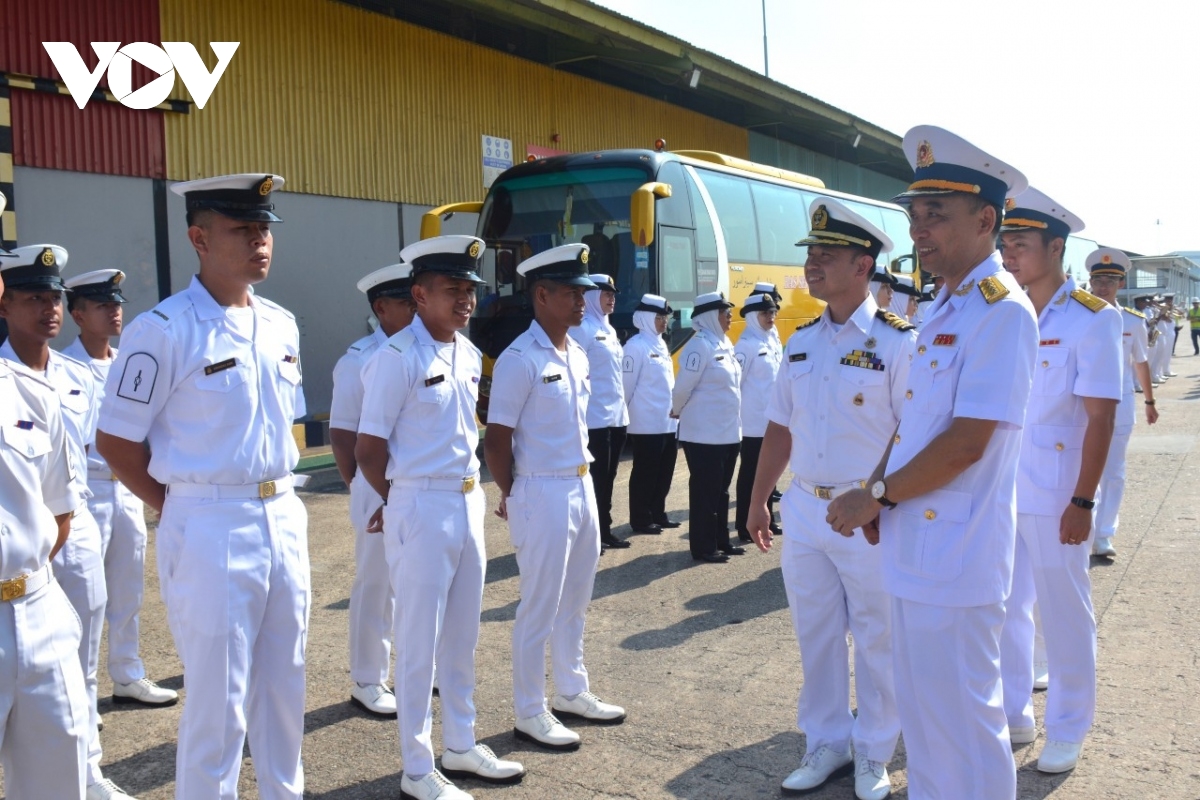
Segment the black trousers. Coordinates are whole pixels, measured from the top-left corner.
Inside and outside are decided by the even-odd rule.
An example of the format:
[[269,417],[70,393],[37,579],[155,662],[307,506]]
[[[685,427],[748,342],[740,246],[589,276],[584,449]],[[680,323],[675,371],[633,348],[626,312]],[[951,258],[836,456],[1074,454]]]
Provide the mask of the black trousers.
[[677,438],[675,433],[657,434],[628,434],[633,459],[629,487],[630,522],[632,526],[639,527],[667,521],[665,502],[670,490],[677,459]]
[[729,488],[733,477],[740,444],[703,444],[684,441],[683,447],[689,470],[689,539],[692,556],[698,557],[715,554],[717,550],[728,550],[731,546],[729,532]]
[[601,540],[606,539],[611,535],[612,518],[611,513],[613,487],[626,437],[626,427],[608,427],[610,428],[589,429],[588,447],[594,458],[589,470],[593,483],[599,516]]
[[1180,327],[1175,327],[1175,337],[1173,340],[1172,352],[1172,356],[1174,355],[1175,347],[1177,344],[1180,337],[1179,335],[1183,329],[1181,325]]
[[1191,337],[1196,356],[1200,354],[1200,329],[1195,328],[1191,330]]
[[[736,483],[736,500],[735,527],[741,538],[749,538],[749,532],[746,526],[758,463],[764,437],[744,437],[741,442],[740,456],[741,460]],[[768,501],[771,522],[774,522],[775,501],[773,492]]]

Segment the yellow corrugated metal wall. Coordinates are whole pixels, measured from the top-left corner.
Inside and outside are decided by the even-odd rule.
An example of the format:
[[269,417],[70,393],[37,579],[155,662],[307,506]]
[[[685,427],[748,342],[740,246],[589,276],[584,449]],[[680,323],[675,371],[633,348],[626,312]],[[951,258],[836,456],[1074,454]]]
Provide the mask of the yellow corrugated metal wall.
[[481,135],[511,138],[518,160],[528,144],[571,151],[651,146],[656,137],[665,137],[672,149],[709,149],[745,157],[749,147],[747,130],[656,100],[568,74],[399,21],[326,0],[161,0],[162,40],[194,42],[210,68],[215,64],[208,41],[239,41],[241,45],[205,108],[186,115],[166,114],[167,177],[178,180],[245,171],[273,171],[286,177],[288,191],[430,205],[482,197]]

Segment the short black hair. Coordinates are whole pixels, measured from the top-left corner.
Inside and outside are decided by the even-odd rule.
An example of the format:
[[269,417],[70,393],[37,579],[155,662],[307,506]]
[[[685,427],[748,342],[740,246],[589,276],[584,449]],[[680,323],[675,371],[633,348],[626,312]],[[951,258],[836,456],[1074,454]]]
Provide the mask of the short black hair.
[[186,223],[188,227],[195,225],[203,226],[203,222],[218,212],[210,209],[204,209],[190,210],[186,211]]
[[1066,239],[1059,235],[1054,234],[1046,229],[1037,229],[1044,246],[1048,249],[1051,243],[1056,239],[1061,239],[1063,243],[1062,251],[1059,258],[1061,263],[1065,258]]
[[992,232],[994,236],[998,236],[1000,232],[1004,215],[1002,207],[992,203],[982,196],[972,194],[967,196],[973,200],[972,209],[972,213],[978,213],[986,206],[992,207],[996,213],[994,227]]

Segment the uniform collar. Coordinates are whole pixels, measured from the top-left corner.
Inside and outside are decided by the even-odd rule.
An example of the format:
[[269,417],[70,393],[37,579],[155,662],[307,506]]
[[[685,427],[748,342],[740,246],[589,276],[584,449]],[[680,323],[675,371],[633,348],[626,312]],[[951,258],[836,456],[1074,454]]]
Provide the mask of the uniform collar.
[[[15,352],[11,344],[11,340],[6,339],[0,347],[0,358],[6,359],[12,362],[25,366]],[[44,374],[48,376],[62,365],[62,355],[52,348],[49,348],[49,354],[47,362],[47,367]],[[38,374],[42,374],[33,370],[29,370]]]
[[225,315],[226,309],[217,303],[213,297],[200,281],[198,275],[193,275],[187,290],[198,318],[205,321],[219,318]]
[[434,339],[423,322],[419,315],[414,315],[413,319],[407,329],[411,331],[418,344],[433,347],[438,347],[447,344],[453,344],[453,342],[449,343],[439,342]]
[[377,326],[372,333],[370,337],[375,345],[380,346],[385,345],[389,338],[384,332],[381,326]]
[[956,310],[960,310],[974,295],[983,296],[978,290],[979,282],[1004,271],[999,251],[993,251],[990,255],[972,269],[954,292],[943,289],[939,294],[931,310],[930,317],[943,305],[950,305]]
[[1046,306],[1046,310],[1055,311],[1061,311],[1067,308],[1067,302],[1072,292],[1076,291],[1076,285],[1072,277],[1068,275],[1066,282],[1060,288],[1053,298]]
[[850,317],[848,322],[854,324],[863,333],[868,333],[879,307],[875,298],[869,291],[865,299]]

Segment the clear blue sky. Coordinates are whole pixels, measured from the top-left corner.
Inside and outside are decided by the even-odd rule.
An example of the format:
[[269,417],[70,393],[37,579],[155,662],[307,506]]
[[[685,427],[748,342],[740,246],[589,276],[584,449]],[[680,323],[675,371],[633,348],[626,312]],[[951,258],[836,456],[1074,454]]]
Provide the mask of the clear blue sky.
[[[770,77],[901,135],[915,124],[937,124],[954,131],[1024,171],[1034,185],[1080,216],[1088,226],[1082,235],[1105,244],[1149,254],[1200,247],[1200,3],[1153,0],[1119,4],[1111,0],[973,3],[960,0],[926,0],[916,3],[887,0],[766,0]],[[601,5],[757,71],[763,71],[762,0],[594,0]]]

